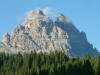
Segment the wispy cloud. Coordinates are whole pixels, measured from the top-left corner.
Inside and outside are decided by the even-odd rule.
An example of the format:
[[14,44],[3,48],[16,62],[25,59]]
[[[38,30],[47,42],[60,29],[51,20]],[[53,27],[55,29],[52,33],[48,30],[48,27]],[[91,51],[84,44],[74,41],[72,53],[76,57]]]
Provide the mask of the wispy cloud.
[[[48,16],[53,19],[60,13],[59,10],[53,8],[47,7],[43,8],[36,8],[42,10],[44,14]],[[31,15],[34,10],[30,10],[28,11],[21,16],[20,15],[17,19],[18,21],[28,18],[33,18],[32,15],[30,17],[30,13]],[[37,16],[35,18],[35,14],[34,17],[35,19]]]
[[44,14],[48,16],[52,19],[55,20],[55,17],[61,12],[59,10],[54,8],[48,7],[41,9],[44,13]]
[[52,8],[47,7],[40,10],[44,11],[42,12],[47,15],[52,12]]

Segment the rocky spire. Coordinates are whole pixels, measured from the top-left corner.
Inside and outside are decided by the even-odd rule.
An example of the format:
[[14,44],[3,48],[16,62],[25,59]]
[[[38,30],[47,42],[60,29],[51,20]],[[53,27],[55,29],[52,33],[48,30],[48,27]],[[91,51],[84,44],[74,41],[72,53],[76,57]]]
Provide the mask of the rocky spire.
[[41,11],[43,10],[37,9],[35,10],[33,10],[27,13],[27,19],[32,19],[30,20],[35,19],[43,18],[45,16],[43,12]]
[[61,22],[72,23],[72,21],[67,17],[62,14],[59,14],[56,18],[56,22]]
[[10,40],[10,35],[6,32],[5,34],[4,32],[3,41],[2,42],[6,44],[8,44]]
[[36,8],[35,13],[40,15],[44,15],[45,14],[41,11],[43,10],[37,9]]
[[24,21],[22,25],[26,26],[24,27],[26,28],[30,28],[34,30],[39,28],[37,27],[42,28],[40,27],[45,27],[50,28],[51,27],[53,22],[49,17],[44,14],[42,10],[38,9],[32,11],[30,11],[27,16],[26,20]]

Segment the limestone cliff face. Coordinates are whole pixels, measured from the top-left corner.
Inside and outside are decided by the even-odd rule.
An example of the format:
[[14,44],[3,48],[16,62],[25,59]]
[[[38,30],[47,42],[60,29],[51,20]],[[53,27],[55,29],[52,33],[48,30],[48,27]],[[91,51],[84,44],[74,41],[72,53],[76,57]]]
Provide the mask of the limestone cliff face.
[[38,9],[36,10],[31,11],[25,20],[22,25],[18,25],[13,31],[10,36],[8,33],[3,34],[5,35],[4,36],[2,43],[0,43],[0,51],[5,51],[11,53],[24,52],[28,52],[36,50],[37,52],[44,51],[48,52],[57,50],[62,51],[71,56],[78,56],[82,57],[86,54],[94,55],[98,55],[98,53],[96,49],[94,49],[92,45],[88,42],[86,38],[86,34],[84,32],[80,32],[73,24],[68,18],[61,14],[60,14],[56,17],[56,21],[54,22],[39,9]]

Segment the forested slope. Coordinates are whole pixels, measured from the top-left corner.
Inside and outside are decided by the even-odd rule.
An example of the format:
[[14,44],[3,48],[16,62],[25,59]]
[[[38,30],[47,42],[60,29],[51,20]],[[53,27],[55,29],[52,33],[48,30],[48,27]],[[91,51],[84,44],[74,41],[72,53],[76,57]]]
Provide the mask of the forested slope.
[[43,52],[37,54],[36,52],[27,53],[23,53],[25,54],[23,55],[19,53],[16,55],[10,54],[0,53],[0,75],[100,75],[100,57],[96,58],[98,57],[92,57],[88,55],[85,55],[87,56],[83,58],[75,57],[76,58],[70,57],[66,55],[62,52],[57,52],[57,50],[54,54],[54,52],[49,54],[45,53],[41,53]]

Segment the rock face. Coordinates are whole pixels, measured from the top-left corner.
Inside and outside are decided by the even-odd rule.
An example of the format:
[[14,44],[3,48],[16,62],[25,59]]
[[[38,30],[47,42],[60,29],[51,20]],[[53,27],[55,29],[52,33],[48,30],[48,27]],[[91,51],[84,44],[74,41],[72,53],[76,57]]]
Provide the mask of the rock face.
[[0,44],[0,51],[3,51],[11,53],[24,52],[28,52],[36,50],[37,52],[44,51],[48,52],[57,50],[62,51],[71,56],[78,56],[82,57],[86,54],[94,55],[98,55],[99,54],[97,50],[93,48],[93,46],[88,42],[86,38],[86,34],[84,32],[80,32],[73,24],[68,18],[61,14],[60,14],[56,17],[56,21],[54,22],[39,9],[38,9],[30,12],[25,20],[22,25],[18,25],[13,31],[10,36],[7,32],[6,34],[5,32],[3,40]]

